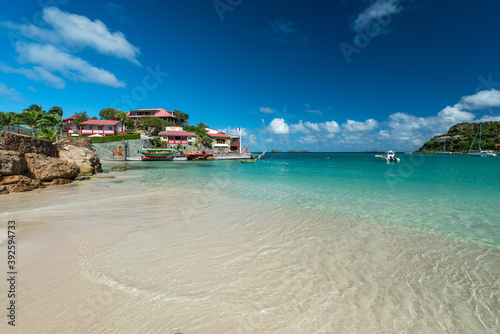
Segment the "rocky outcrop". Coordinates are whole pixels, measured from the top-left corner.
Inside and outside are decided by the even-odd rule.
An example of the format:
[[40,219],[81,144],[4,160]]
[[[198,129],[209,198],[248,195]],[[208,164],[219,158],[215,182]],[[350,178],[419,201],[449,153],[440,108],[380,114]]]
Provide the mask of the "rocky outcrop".
[[11,133],[4,132],[0,132],[0,150],[15,151],[23,154],[26,153],[34,153],[41,154],[52,157],[58,157],[58,151],[56,147],[50,141],[33,138],[29,137],[29,136]]
[[54,144],[58,150],[59,151],[61,151],[64,147],[69,145],[79,147],[84,147],[90,150],[92,150],[92,143],[90,138],[72,137],[68,138],[65,138],[55,143]]
[[45,188],[45,187],[40,180],[35,180],[23,175],[12,175],[10,176],[6,176],[0,177],[0,194],[4,194],[8,193],[30,191],[39,188]]
[[77,177],[80,172],[93,174],[102,171],[101,163],[97,154],[92,148],[91,140],[87,138],[71,138],[65,139],[55,144],[49,141],[37,139],[22,135],[11,133],[0,132],[0,194],[15,192],[29,191],[39,188],[43,188],[47,185],[57,185],[69,183]]
[[71,145],[60,146],[59,155],[60,159],[72,163],[76,164],[80,169],[80,173],[98,173],[102,171],[102,167],[97,153],[93,150],[86,147],[79,147]]
[[16,151],[0,151],[0,176],[15,175],[24,175],[27,170],[26,162],[24,158],[24,154],[20,153]]
[[29,177],[43,181],[51,181],[54,179],[58,179],[62,178],[67,179],[73,179],[77,177],[80,171],[79,167],[75,164],[64,161],[58,158],[48,157],[40,154],[32,153],[25,154],[25,159],[27,164],[28,174]]

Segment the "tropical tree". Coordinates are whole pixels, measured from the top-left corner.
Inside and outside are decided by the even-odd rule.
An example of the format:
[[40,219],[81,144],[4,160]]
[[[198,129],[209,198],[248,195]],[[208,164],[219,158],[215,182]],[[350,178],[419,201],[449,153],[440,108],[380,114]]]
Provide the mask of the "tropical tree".
[[87,121],[89,118],[86,111],[83,111],[75,113],[75,118],[73,122],[75,127],[78,128],[80,123]]
[[167,121],[157,117],[142,117],[138,120],[137,124],[139,128],[144,130],[152,134],[152,135],[156,135],[161,131],[165,129],[168,124]]
[[45,130],[50,130],[62,136],[63,120],[62,114],[56,113],[51,113],[49,112],[42,120],[42,131]]
[[58,139],[59,131],[58,129],[50,128],[44,128],[38,133],[37,138],[43,139],[51,141],[57,141]]
[[181,126],[189,123],[189,114],[181,112],[181,111],[175,109],[174,111],[174,115],[176,118],[176,123]]
[[33,137],[35,137],[35,133],[37,132],[39,126],[43,121],[43,120],[46,115],[46,113],[41,106],[40,106],[33,104],[28,108],[23,110],[22,116],[22,123],[32,128],[33,133]]
[[9,130],[11,125],[16,124],[16,122],[17,114],[13,112],[0,112],[0,125],[4,127],[6,127],[7,130]]

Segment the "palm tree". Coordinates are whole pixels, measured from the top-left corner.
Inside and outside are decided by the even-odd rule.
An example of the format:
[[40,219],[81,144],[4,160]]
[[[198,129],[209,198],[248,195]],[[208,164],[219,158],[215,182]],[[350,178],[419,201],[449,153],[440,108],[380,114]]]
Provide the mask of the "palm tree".
[[35,137],[35,134],[39,125],[43,122],[44,117],[45,117],[47,112],[43,111],[42,107],[34,104],[28,108],[23,110],[22,117],[22,122],[32,128],[33,133],[33,137]]
[[8,131],[10,129],[10,125],[16,124],[16,116],[17,114],[13,112],[0,112],[0,125],[5,126]]
[[42,127],[42,131],[48,129],[46,130],[51,130],[58,134],[62,135],[63,120],[62,115],[60,116],[59,114],[53,113],[49,113],[43,117],[41,123]]
[[37,138],[39,138],[51,141],[57,141],[58,137],[58,129],[43,128],[39,133],[38,132]]

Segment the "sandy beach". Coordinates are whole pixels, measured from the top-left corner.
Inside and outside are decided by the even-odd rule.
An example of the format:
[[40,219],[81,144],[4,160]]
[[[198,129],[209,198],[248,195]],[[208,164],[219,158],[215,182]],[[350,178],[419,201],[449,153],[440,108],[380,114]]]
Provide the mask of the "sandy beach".
[[[259,205],[228,197],[217,187],[186,190],[174,184],[169,192],[136,180],[134,173],[121,173],[114,179],[95,180],[2,197],[2,220],[16,219],[18,248],[17,322],[15,329],[1,322],[2,332],[11,333],[330,333],[382,333],[423,332],[446,333],[451,328],[464,332],[493,333],[498,326],[498,285],[500,252],[471,246],[465,248],[462,242],[438,238],[420,231],[376,226],[371,223],[291,208]],[[1,294],[0,305],[7,304],[6,294]],[[7,245],[3,239],[0,249],[5,255]],[[433,248],[427,246],[434,237]]]

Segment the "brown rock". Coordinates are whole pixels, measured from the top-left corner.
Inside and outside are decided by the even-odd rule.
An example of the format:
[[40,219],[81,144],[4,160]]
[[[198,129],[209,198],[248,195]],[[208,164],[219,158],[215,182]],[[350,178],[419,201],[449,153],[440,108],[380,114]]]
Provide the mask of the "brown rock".
[[39,188],[43,188],[45,187],[40,180],[35,180],[23,175],[13,175],[11,176],[5,176],[0,178],[0,194],[29,191]]
[[27,169],[26,162],[24,158],[24,154],[14,151],[5,151],[1,150],[0,153],[0,175],[21,175],[25,174]]
[[53,184],[58,185],[67,184],[71,183],[71,180],[67,179],[64,179],[60,178],[58,179],[54,179],[52,180]]
[[102,171],[102,167],[99,158],[97,154],[93,149],[89,149],[86,147],[79,147],[71,145],[67,145],[60,147],[59,154],[60,159],[68,162],[77,164],[80,168],[80,173],[98,173]]
[[58,158],[48,157],[40,154],[32,153],[26,153],[25,157],[28,169],[28,175],[33,178],[43,181],[51,181],[54,179],[62,178],[67,179],[74,179],[79,174],[80,170],[76,164],[64,161]]

